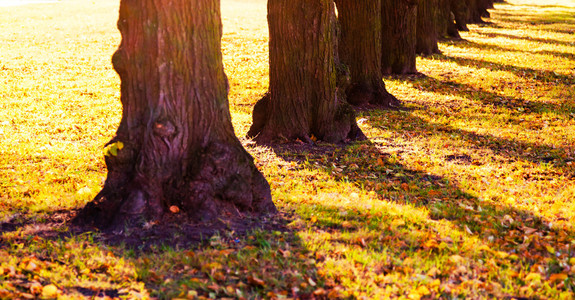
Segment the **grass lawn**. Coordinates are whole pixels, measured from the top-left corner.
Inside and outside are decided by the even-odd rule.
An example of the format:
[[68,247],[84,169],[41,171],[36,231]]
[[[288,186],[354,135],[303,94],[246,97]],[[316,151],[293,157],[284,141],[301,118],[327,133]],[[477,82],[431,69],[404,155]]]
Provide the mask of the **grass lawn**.
[[[116,28],[118,0],[66,0],[55,3],[0,7],[0,257],[0,298],[183,298],[308,299],[337,298],[472,299],[513,297],[575,299],[575,66],[575,0],[509,0],[496,6],[489,24],[471,25],[461,40],[440,43],[442,54],[418,59],[418,69],[424,76],[385,78],[387,88],[405,104],[406,111],[362,111],[357,118],[369,141],[343,146],[281,150],[256,146],[241,138],[272,187],[273,199],[286,221],[289,231],[255,231],[243,236],[229,231],[207,238],[204,244],[192,247],[151,246],[145,251],[107,242],[98,231],[71,235],[64,220],[68,213],[84,206],[101,189],[106,173],[102,146],[113,136],[121,115],[119,80],[109,61],[121,38]],[[224,64],[231,84],[230,103],[236,134],[244,137],[251,122],[251,108],[268,88],[268,38],[265,0],[222,0]]]

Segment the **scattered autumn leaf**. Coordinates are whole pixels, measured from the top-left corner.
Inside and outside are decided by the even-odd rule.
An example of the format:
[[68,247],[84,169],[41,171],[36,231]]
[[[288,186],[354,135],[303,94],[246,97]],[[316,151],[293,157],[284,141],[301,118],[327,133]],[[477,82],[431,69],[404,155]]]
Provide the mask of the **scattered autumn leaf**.
[[261,286],[261,287],[265,286],[265,282],[257,277],[252,275],[253,276],[248,276],[248,283],[254,286]]
[[560,273],[556,274],[552,274],[549,278],[549,281],[553,282],[562,281],[566,280],[568,277],[568,275],[564,273]]
[[43,298],[54,298],[58,296],[58,289],[55,285],[51,284],[48,285],[43,287],[42,290],[41,294]]

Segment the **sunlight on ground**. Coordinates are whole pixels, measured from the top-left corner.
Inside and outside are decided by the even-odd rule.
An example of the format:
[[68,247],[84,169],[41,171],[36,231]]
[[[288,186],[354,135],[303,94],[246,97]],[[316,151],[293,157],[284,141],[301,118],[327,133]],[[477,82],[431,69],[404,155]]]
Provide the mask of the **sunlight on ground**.
[[[82,206],[99,192],[105,176],[102,147],[113,135],[120,119],[119,80],[109,61],[120,40],[116,25],[118,1],[81,1],[0,8],[0,219],[0,298],[53,292],[52,282],[59,293],[87,297],[107,290],[109,295],[171,297],[287,297],[295,293],[327,297],[410,298],[433,297],[488,298],[523,297],[574,298],[575,284],[575,110],[575,1],[510,0],[497,5],[488,24],[472,25],[461,41],[441,42],[442,54],[418,59],[418,70],[426,76],[385,78],[387,87],[409,110],[360,112],[361,127],[371,141],[340,147],[322,146],[324,150],[278,151],[251,145],[247,147],[271,185],[276,206],[291,217],[288,233],[256,232],[246,237],[216,236],[206,246],[195,249],[156,249],[151,253],[137,254],[125,248],[98,243],[96,233],[72,237],[46,237],[46,218]],[[229,96],[236,134],[243,138],[251,122],[251,107],[268,89],[266,0],[226,0],[222,2],[224,32],[223,43],[224,63],[231,87]]]

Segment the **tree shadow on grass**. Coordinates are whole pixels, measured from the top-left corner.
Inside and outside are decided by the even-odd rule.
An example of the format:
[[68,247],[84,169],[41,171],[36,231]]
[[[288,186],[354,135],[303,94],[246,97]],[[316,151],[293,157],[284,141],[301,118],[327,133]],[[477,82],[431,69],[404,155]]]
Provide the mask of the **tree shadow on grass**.
[[477,43],[472,41],[464,40],[450,40],[442,42],[448,45],[457,46],[462,48],[466,48],[470,47],[482,50],[489,50],[503,52],[528,53],[553,56],[560,58],[571,60],[575,60],[575,53],[563,52],[543,50],[532,50],[528,49],[524,50],[520,50],[504,47],[504,46],[485,43]]
[[[444,140],[455,139],[459,142],[464,142],[470,150],[477,152],[477,156],[474,160],[480,160],[482,151],[488,151],[497,154],[503,162],[522,160],[540,164],[552,164],[557,171],[549,170],[547,174],[534,175],[533,180],[546,180],[555,176],[564,176],[569,179],[575,179],[575,170],[566,164],[573,161],[573,157],[566,157],[565,154],[570,153],[573,149],[567,148],[560,145],[549,146],[540,144],[502,138],[487,134],[482,134],[438,123],[433,123],[411,114],[405,113],[398,116],[393,117],[393,124],[389,120],[372,117],[370,121],[370,126],[385,129],[392,130],[411,137],[420,137],[427,138],[432,137]],[[477,117],[483,120],[484,117]]]
[[[451,254],[467,256],[469,252],[454,250],[469,247],[470,240],[477,238],[481,240],[472,247],[484,245],[505,253],[499,256],[515,255],[511,260],[518,259],[522,262],[518,269],[530,268],[545,261],[552,261],[545,277],[564,270],[555,266],[554,254],[549,253],[547,246],[551,245],[557,249],[569,249],[569,240],[574,234],[571,228],[550,228],[545,220],[529,211],[494,202],[484,201],[460,189],[458,183],[442,177],[411,169],[397,162],[393,153],[388,153],[383,145],[368,142],[349,148],[326,145],[315,146],[301,145],[273,148],[277,155],[285,160],[296,162],[303,168],[318,169],[333,177],[338,182],[350,183],[362,190],[375,193],[383,206],[379,208],[358,203],[362,199],[356,198],[354,207],[342,209],[341,205],[302,204],[312,207],[318,220],[314,223],[314,231],[327,233],[333,246],[316,249],[318,258],[343,256],[353,261],[357,255],[356,263],[364,264],[364,276],[376,278],[380,275],[405,274],[410,277],[427,276],[434,267],[440,269],[433,277],[441,280],[444,291],[448,291],[466,281],[483,282],[488,279],[480,273],[489,271],[465,269],[458,271],[459,263],[451,260]],[[522,296],[515,287],[524,284],[524,278],[514,278],[515,294],[500,291],[484,292],[468,297],[505,297]],[[471,163],[473,158],[463,155],[453,155],[446,158],[461,164]],[[337,202],[338,198],[354,197],[350,195],[329,194],[324,196]],[[337,285],[345,274],[334,272],[332,279]],[[454,227],[450,230],[442,231],[440,223]],[[513,265],[512,261],[499,261],[499,265]],[[533,239],[526,242],[525,236],[530,236],[537,232]],[[338,247],[346,249],[346,254],[338,253]],[[414,265],[407,264],[406,259],[419,262]],[[386,283],[370,282],[384,288]],[[449,292],[443,292],[433,297],[446,296]],[[427,211],[427,217],[410,217],[410,214],[424,216]],[[485,254],[482,259],[488,260],[490,255]],[[413,120],[405,120],[413,124]]]
[[520,67],[506,64],[489,62],[484,60],[444,55],[436,55],[435,58],[444,61],[455,62],[461,66],[470,67],[483,68],[494,71],[505,71],[513,73],[520,77],[525,77],[535,81],[539,81],[547,83],[560,83],[569,86],[575,85],[575,77],[571,75],[567,75],[559,74],[555,72],[546,70],[538,70],[524,67]]
[[[497,20],[512,23],[521,26],[539,26],[538,30],[542,30],[552,32],[568,34],[573,34],[575,31],[575,27],[571,27],[575,24],[575,20],[573,17],[574,8],[569,8],[570,12],[550,12],[543,14],[523,14],[519,13],[515,10],[509,11],[503,8],[496,10]],[[543,26],[555,26],[553,25],[562,26],[559,28],[543,28]]]
[[[113,235],[83,228],[66,226],[74,215],[73,211],[51,211],[41,219],[23,216],[0,224],[0,256],[9,255],[0,259],[0,265],[5,266],[4,258],[11,257],[36,263],[34,272],[26,268],[26,263],[19,264],[3,279],[10,284],[9,290],[1,290],[3,298],[22,298],[28,291],[29,286],[40,280],[41,285],[55,284],[62,295],[74,297],[125,297],[132,298],[144,296],[147,291],[154,297],[169,299],[182,296],[215,298],[230,297],[263,298],[269,293],[287,290],[291,296],[309,299],[316,288],[308,284],[307,288],[300,287],[305,282],[320,282],[314,265],[309,259],[309,252],[297,236],[285,223],[292,220],[291,214],[285,212],[273,217],[247,221],[240,225],[218,222],[201,226],[201,231],[184,224],[157,224],[153,228]],[[78,279],[59,281],[67,275],[60,274],[62,268]],[[53,275],[42,275],[40,279],[34,279],[34,275],[44,270]],[[299,288],[292,292],[291,285]]]
[[[424,75],[408,77],[413,84],[414,88],[425,91],[446,95],[451,95],[460,97],[474,101],[478,101],[483,105],[508,109],[517,118],[512,118],[507,121],[510,123],[524,124],[527,129],[537,130],[542,129],[542,125],[531,124],[521,120],[521,114],[538,113],[540,114],[549,112],[570,117],[575,113],[575,106],[562,105],[551,103],[532,101],[528,101],[524,99],[504,95],[489,91],[484,90],[468,84],[456,82],[448,80],[441,80]],[[455,106],[451,109],[460,109],[456,106],[463,105],[460,103],[447,103],[446,106]],[[514,83],[510,82],[508,87],[499,87],[502,88],[521,88],[519,87],[513,87]]]
[[531,41],[548,44],[554,45],[571,46],[575,46],[575,42],[557,41],[559,40],[541,38],[526,36],[522,36],[505,33],[495,32],[476,32],[474,33],[479,34],[485,36],[494,38],[499,37],[501,37],[509,39],[526,40]]

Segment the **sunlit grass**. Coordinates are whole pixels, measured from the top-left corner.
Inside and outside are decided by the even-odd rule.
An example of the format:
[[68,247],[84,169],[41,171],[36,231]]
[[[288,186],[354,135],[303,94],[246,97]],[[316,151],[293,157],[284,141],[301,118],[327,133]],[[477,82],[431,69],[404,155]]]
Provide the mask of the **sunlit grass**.
[[[496,6],[489,24],[470,26],[471,32],[462,33],[463,40],[441,43],[442,54],[418,59],[418,70],[425,76],[385,79],[387,88],[404,103],[408,110],[359,112],[360,126],[371,140],[343,147],[322,146],[321,150],[276,150],[254,146],[242,138],[271,185],[275,204],[290,217],[289,232],[257,232],[239,237],[230,232],[210,238],[204,246],[192,249],[154,248],[145,254],[95,241],[99,235],[66,236],[66,227],[48,228],[44,223],[58,211],[80,208],[100,190],[105,176],[102,147],[113,135],[120,119],[119,80],[109,61],[121,38],[115,27],[118,1],[82,1],[0,8],[0,215],[2,233],[0,239],[0,299],[42,294],[42,288],[54,283],[61,296],[91,297],[97,295],[136,297],[284,298],[288,297],[397,298],[501,298],[512,296],[573,299],[575,288],[575,203],[575,42],[573,38],[575,1],[510,0]],[[224,0],[222,4],[224,30],[223,43],[224,63],[230,83],[230,103],[236,134],[243,138],[251,123],[251,108],[268,89],[266,0]]]

